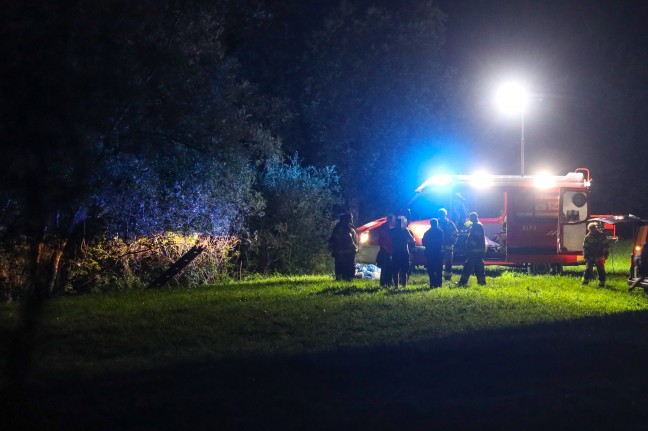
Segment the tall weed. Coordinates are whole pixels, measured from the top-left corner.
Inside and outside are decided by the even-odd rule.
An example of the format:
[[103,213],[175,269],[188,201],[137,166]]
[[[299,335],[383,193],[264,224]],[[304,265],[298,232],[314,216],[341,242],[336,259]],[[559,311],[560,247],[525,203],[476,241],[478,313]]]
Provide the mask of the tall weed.
[[142,237],[132,241],[125,241],[118,237],[112,238],[104,238],[95,244],[84,247],[79,257],[70,262],[70,269],[66,288],[66,292],[96,292],[144,287],[158,276],[196,244],[201,245],[205,250],[177,276],[171,282],[175,284],[196,285],[216,282],[228,277],[233,267],[232,262],[238,240],[234,237],[200,237],[196,235],[186,236],[168,232],[150,237]]

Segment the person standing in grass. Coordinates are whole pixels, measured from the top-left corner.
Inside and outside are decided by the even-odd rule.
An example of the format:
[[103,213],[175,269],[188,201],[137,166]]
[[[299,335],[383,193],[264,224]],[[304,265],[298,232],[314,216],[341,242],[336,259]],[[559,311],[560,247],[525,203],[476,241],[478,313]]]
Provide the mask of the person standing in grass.
[[586,265],[582,280],[582,285],[587,285],[592,277],[594,267],[596,267],[599,281],[599,287],[605,287],[606,281],[605,261],[609,255],[610,249],[609,241],[604,233],[599,230],[597,223],[590,223],[588,226],[588,232],[584,239],[583,246],[583,253]]
[[467,257],[465,262],[460,280],[457,285],[461,287],[466,286],[470,276],[474,271],[479,285],[486,285],[485,279],[484,258],[486,251],[484,227],[479,220],[476,211],[469,214],[470,228],[466,244],[467,248]]
[[355,228],[353,225],[353,217],[351,213],[342,214],[329,239],[329,249],[335,261],[335,272],[336,280],[351,281],[355,275],[355,256],[358,251],[358,236]]
[[430,229],[426,231],[422,239],[422,244],[425,248],[426,266],[430,282],[430,287],[433,288],[441,287],[443,277],[442,273],[443,269],[443,260],[444,232],[438,227],[438,220],[434,218],[430,220]]
[[633,291],[638,285],[641,286],[641,284],[648,276],[648,242],[645,242],[642,246],[639,254],[635,256],[634,260],[635,260],[634,264],[637,269],[637,277],[631,285],[628,291]]
[[377,266],[381,268],[380,281],[380,287],[386,287],[392,285],[392,273],[391,269],[392,263],[392,245],[389,230],[394,227],[395,221],[395,217],[393,214],[389,214],[386,218],[386,222],[378,228],[378,244],[380,247],[376,260]]
[[443,276],[446,281],[451,281],[452,269],[454,254],[454,247],[458,238],[458,232],[456,226],[447,216],[447,210],[441,207],[438,211],[438,223],[439,227],[443,232],[443,254],[442,258],[445,269]]
[[395,222],[395,226],[389,231],[392,247],[392,270],[393,282],[395,287],[401,286],[404,287],[407,285],[407,281],[410,264],[410,249],[414,246],[415,242],[412,232],[407,227],[406,220],[402,217],[398,217]]

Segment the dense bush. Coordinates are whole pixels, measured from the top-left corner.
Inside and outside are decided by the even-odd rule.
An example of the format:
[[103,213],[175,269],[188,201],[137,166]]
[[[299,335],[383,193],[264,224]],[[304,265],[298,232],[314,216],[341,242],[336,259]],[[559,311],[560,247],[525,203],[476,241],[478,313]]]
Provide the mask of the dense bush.
[[173,164],[164,159],[145,165],[133,157],[116,157],[111,164],[112,170],[98,171],[103,185],[95,190],[93,208],[78,214],[80,220],[62,243],[58,232],[45,235],[38,245],[38,259],[34,259],[34,244],[26,236],[11,242],[0,253],[0,293],[3,298],[17,298],[51,281],[37,279],[50,273],[55,256],[59,253],[60,268],[48,292],[97,292],[146,286],[198,242],[207,249],[173,280],[171,284],[192,285],[212,283],[235,274],[240,277],[244,273],[320,273],[330,270],[331,260],[326,246],[338,204],[338,178],[333,167],[318,168],[302,165],[295,155],[286,161],[278,157],[270,157],[254,179],[255,169],[244,163],[235,168],[210,160],[204,161],[188,158],[189,162]]
[[256,172],[244,158],[232,158],[226,163],[184,151],[178,151],[175,157],[160,157],[144,159],[125,156],[115,157],[101,174],[102,180],[93,197],[95,204],[105,222],[109,236],[117,235],[127,240],[144,236],[154,236],[164,232],[196,233],[214,236],[227,236],[242,229],[246,218],[260,211],[263,207],[263,201],[252,188]]
[[[231,236],[222,236],[214,237],[194,235],[184,235],[168,232],[125,242],[121,237],[103,237],[89,243],[84,242],[74,254],[65,259],[59,280],[60,289],[67,293],[100,292],[146,287],[193,246],[198,244],[205,249],[177,276],[169,284],[191,286],[221,281],[234,275],[236,268],[234,261],[237,255],[236,247],[239,239]],[[34,283],[30,269],[30,249],[27,244],[14,244],[13,247],[0,250],[0,299],[17,299],[25,295]],[[42,251],[41,265],[46,266],[50,263],[54,248],[47,244]]]
[[0,300],[14,299],[21,296],[23,289],[28,283],[30,279],[28,271],[30,261],[29,258],[29,247],[25,244],[13,244],[10,246],[0,248]]
[[263,217],[256,217],[251,220],[251,233],[244,248],[250,270],[266,273],[280,272],[285,273],[320,273],[326,270],[330,262],[327,246],[327,240],[332,228],[333,213],[340,202],[337,196],[339,179],[333,167],[316,168],[312,166],[302,167],[296,154],[285,163],[276,158],[269,160],[259,180],[259,188],[267,203]]
[[142,237],[136,240],[127,242],[118,237],[112,238],[104,238],[95,244],[85,247],[79,257],[70,261],[69,274],[65,288],[67,292],[101,291],[145,287],[196,244],[201,245],[205,250],[170,282],[174,285],[197,285],[216,282],[230,275],[233,267],[231,261],[237,241],[235,237],[208,237],[202,238],[197,235],[184,236],[172,233],[166,233],[149,237]]

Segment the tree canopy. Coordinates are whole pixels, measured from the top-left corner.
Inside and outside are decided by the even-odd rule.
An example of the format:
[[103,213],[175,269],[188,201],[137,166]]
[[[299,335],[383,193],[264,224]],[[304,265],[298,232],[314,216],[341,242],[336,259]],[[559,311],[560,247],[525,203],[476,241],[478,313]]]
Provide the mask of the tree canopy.
[[[397,3],[376,1],[341,1],[312,10],[298,8],[299,17],[312,15],[311,27],[305,30],[298,23],[288,29],[282,27],[270,33],[268,42],[260,41],[266,55],[243,59],[245,64],[250,64],[262,88],[271,88],[289,100],[296,115],[290,125],[282,130],[287,147],[299,151],[308,163],[334,164],[340,174],[346,203],[364,219],[371,218],[404,204],[411,195],[416,180],[411,173],[412,155],[423,146],[436,147],[431,142],[441,134],[451,131],[455,123],[455,109],[449,95],[455,84],[453,74],[443,61],[444,27],[445,16],[434,1]],[[282,67],[283,73],[270,75],[267,71]],[[283,17],[285,22],[293,23],[289,14]],[[286,55],[291,50],[299,50],[297,55]]]
[[[238,235],[249,239],[245,253],[274,253],[276,257],[252,264],[260,270],[302,271],[322,266],[312,256],[323,253],[319,246],[309,252],[303,241],[321,237],[338,210],[340,195],[346,208],[370,217],[398,205],[409,192],[407,154],[424,140],[449,126],[447,91],[453,79],[442,63],[444,16],[434,2],[412,2],[407,9],[382,1],[319,3],[212,0],[126,2],[122,0],[104,0],[92,3],[33,0],[5,4],[6,24],[0,29],[2,53],[7,60],[0,68],[3,85],[0,122],[5,163],[0,173],[0,227],[3,243],[29,237],[37,273],[45,241],[54,248],[53,275],[70,248],[74,232],[89,219],[101,219],[105,232],[126,240],[167,231],[216,235]],[[308,14],[314,21],[298,23],[295,11]]]

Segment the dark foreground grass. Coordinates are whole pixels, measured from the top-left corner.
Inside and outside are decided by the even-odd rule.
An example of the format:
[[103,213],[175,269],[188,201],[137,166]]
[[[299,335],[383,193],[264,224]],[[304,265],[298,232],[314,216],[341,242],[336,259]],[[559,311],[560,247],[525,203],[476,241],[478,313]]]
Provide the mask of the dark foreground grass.
[[[278,277],[202,288],[131,292],[106,295],[61,298],[45,303],[40,314],[34,345],[34,357],[38,359],[33,369],[36,375],[132,370],[198,359],[237,357],[260,354],[331,351],[342,347],[390,345],[490,329],[613,314],[626,311],[648,309],[648,302],[640,292],[628,294],[624,279],[614,279],[606,289],[583,287],[575,277],[531,277],[513,272],[504,272],[484,287],[474,284],[468,289],[457,288],[451,283],[439,289],[429,289],[424,274],[416,274],[406,289],[392,290],[378,288],[376,281],[334,282],[328,277]],[[6,303],[3,307],[3,327],[16,326],[20,307]]]
[[[320,429],[341,428],[442,429],[485,429],[490,426],[513,429],[573,429],[614,425],[614,429],[629,429],[644,423],[647,404],[643,364],[648,356],[648,301],[641,292],[628,293],[623,275],[613,276],[607,289],[581,285],[577,275],[533,277],[515,271],[495,271],[487,286],[428,288],[425,274],[416,274],[408,288],[395,291],[378,288],[376,281],[334,282],[328,277],[277,277],[201,288],[127,292],[108,295],[58,298],[41,305],[27,343],[9,343],[21,324],[19,304],[0,304],[4,390],[15,426],[39,429],[189,429]],[[22,383],[10,379],[17,368],[27,371]],[[16,358],[31,359],[21,368],[9,362]],[[16,344],[24,348],[24,356],[13,356]]]

